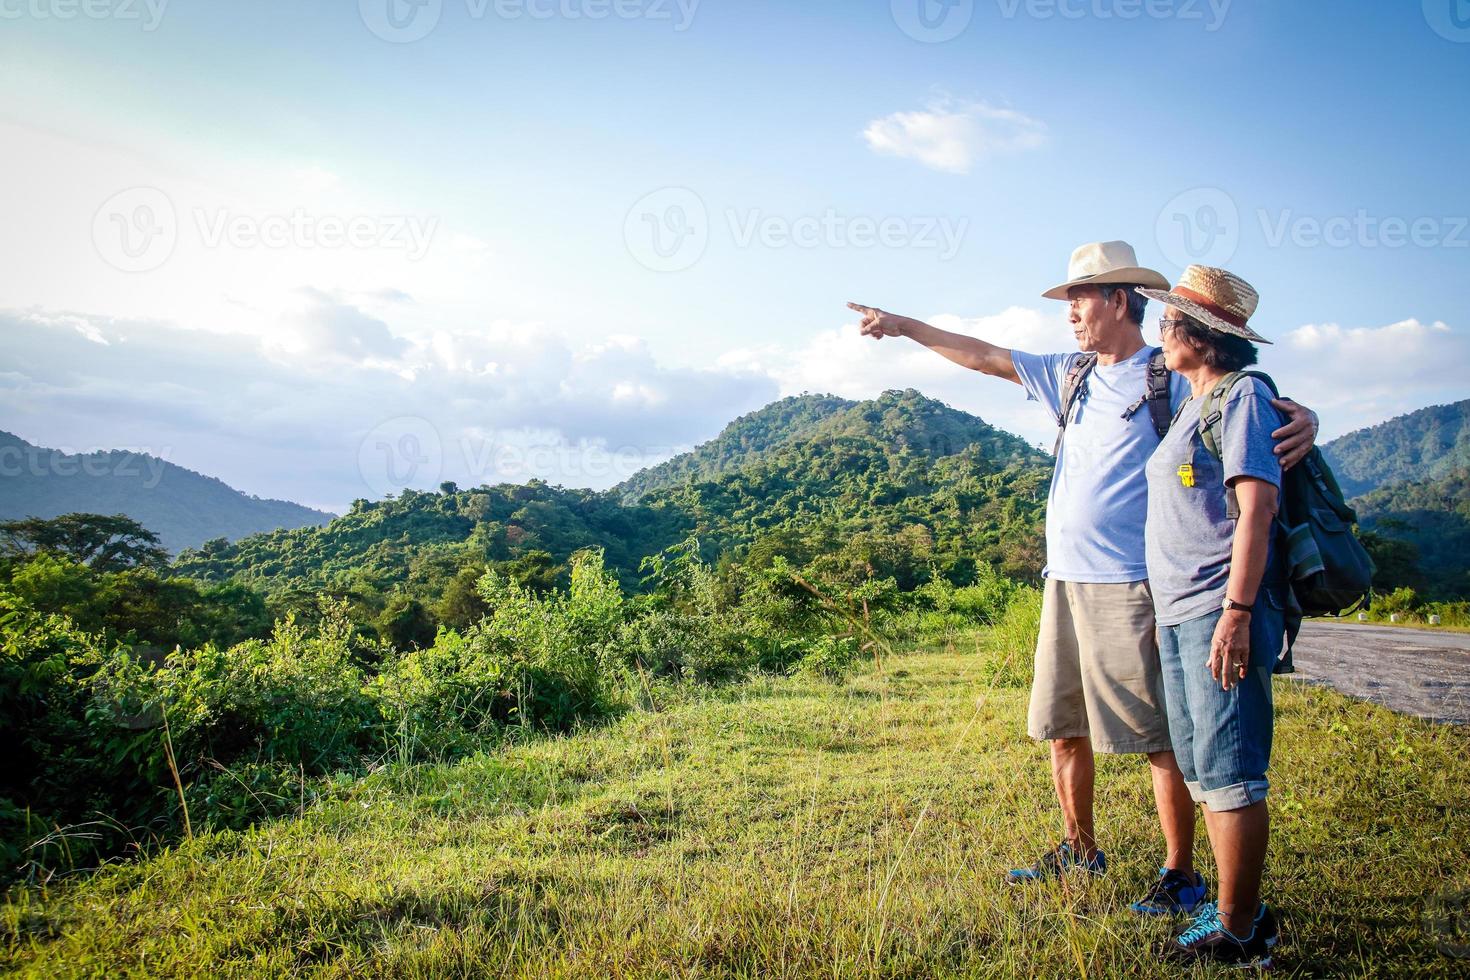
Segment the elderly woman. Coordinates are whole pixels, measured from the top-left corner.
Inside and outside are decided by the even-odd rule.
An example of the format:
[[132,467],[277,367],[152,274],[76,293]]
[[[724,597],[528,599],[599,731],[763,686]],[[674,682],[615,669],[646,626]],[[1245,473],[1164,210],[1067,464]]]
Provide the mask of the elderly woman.
[[1258,360],[1254,342],[1268,343],[1247,325],[1259,298],[1251,286],[1225,270],[1192,265],[1172,290],[1138,290],[1167,306],[1160,328],[1167,366],[1189,381],[1192,393],[1147,465],[1146,562],[1156,613],[1170,733],[1177,760],[1195,803],[1201,804],[1219,875],[1218,903],[1204,904],[1191,927],[1165,946],[1167,959],[1267,966],[1278,935],[1276,921],[1259,896],[1268,838],[1267,773],[1273,730],[1271,674],[1284,641],[1283,576],[1275,551],[1273,529],[1282,474],[1270,434],[1283,424],[1266,383],[1237,373]]

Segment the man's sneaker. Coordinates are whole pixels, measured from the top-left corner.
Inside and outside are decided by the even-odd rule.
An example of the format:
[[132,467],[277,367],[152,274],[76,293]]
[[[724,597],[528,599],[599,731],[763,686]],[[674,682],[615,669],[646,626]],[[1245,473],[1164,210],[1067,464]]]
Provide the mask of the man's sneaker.
[[1099,849],[1091,860],[1085,860],[1066,843],[1062,842],[1030,867],[1010,870],[1005,878],[1010,885],[1018,885],[1032,882],[1058,879],[1069,870],[1082,870],[1100,877],[1106,870],[1105,854]]
[[1161,868],[1159,877],[1143,897],[1130,905],[1131,910],[1141,915],[1181,915],[1195,912],[1208,896],[1208,887],[1201,875],[1194,873],[1192,877],[1173,869]]
[[1243,939],[1228,933],[1219,917],[1217,906],[1213,903],[1204,903],[1192,925],[1179,936],[1165,944],[1162,954],[1164,960],[1182,965],[1215,963],[1238,968],[1270,968],[1272,960],[1272,952],[1279,937],[1279,928],[1274,915],[1264,903],[1259,908],[1249,937]]

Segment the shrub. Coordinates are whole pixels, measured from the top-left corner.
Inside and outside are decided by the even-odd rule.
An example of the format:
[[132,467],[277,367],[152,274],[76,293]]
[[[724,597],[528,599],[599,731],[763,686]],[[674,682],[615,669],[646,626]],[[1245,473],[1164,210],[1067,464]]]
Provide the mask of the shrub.
[[1035,649],[1039,633],[1041,606],[1041,591],[1023,586],[1018,588],[996,624],[989,632],[982,653],[979,675],[983,682],[999,687],[1029,687],[1032,679]]
[[808,646],[806,652],[797,663],[796,669],[798,673],[820,677],[832,681],[842,681],[851,672],[861,653],[860,642],[856,636],[820,636]]

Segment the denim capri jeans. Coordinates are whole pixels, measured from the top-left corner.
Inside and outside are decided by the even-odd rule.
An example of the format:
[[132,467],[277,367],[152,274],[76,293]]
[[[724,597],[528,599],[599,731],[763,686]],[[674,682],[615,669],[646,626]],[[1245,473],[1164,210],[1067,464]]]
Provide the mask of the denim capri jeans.
[[1264,800],[1268,789],[1267,775],[1273,736],[1272,672],[1284,642],[1284,586],[1261,586],[1251,617],[1249,670],[1226,691],[1210,673],[1208,663],[1214,632],[1223,612],[1218,609],[1177,626],[1159,626],[1159,647],[1170,733],[1176,758],[1193,800],[1217,811],[1240,809]]

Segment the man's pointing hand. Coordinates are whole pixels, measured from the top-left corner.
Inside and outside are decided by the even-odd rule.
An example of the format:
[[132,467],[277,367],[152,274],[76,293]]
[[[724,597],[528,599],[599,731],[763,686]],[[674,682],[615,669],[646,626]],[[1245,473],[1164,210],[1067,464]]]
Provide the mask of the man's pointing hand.
[[901,336],[901,324],[905,318],[871,307],[849,302],[847,307],[861,315],[860,330],[861,335],[880,339],[885,336]]

